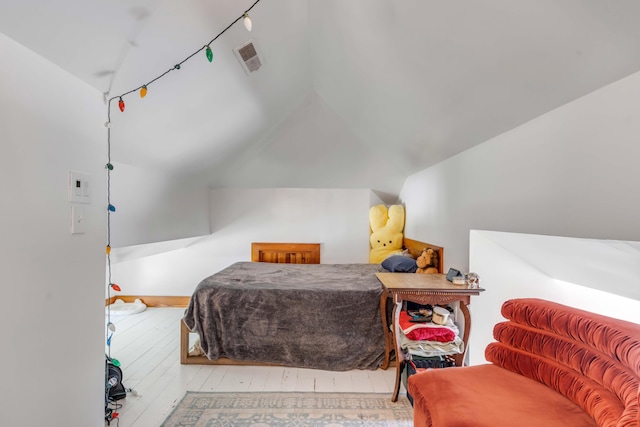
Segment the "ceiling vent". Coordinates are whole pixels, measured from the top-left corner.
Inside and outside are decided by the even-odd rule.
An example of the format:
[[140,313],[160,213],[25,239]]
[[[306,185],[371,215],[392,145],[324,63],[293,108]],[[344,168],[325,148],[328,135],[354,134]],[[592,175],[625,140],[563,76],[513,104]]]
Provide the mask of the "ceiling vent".
[[263,64],[262,56],[258,53],[258,49],[254,41],[251,40],[247,42],[234,49],[234,52],[246,73],[249,75],[259,70]]

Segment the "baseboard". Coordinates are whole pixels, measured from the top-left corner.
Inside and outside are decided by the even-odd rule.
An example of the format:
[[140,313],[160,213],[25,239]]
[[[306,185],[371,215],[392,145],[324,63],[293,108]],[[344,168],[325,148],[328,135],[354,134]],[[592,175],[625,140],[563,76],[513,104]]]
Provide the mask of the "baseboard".
[[187,307],[190,300],[190,296],[146,296],[124,295],[117,295],[105,300],[105,306],[113,303],[117,299],[123,300],[126,303],[131,303],[138,299],[140,299],[143,303],[149,307]]

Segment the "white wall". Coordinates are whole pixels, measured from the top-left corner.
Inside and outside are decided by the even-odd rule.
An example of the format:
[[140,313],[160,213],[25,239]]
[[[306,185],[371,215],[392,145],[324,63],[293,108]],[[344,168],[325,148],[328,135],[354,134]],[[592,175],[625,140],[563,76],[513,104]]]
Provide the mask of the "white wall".
[[[2,275],[1,343],[0,364],[4,369],[0,389],[0,426],[42,426],[47,425],[102,426],[104,422],[104,277],[106,234],[105,150],[106,136],[104,125],[106,111],[98,92],[0,33],[2,64],[0,68],[0,156],[2,160],[0,191],[3,203],[0,212],[0,268]],[[90,174],[94,203],[85,206],[86,233],[79,235],[70,235],[71,215],[66,193],[69,170]]]
[[[113,161],[114,169],[111,174],[111,202],[116,208],[116,212],[111,216],[112,230],[111,237],[112,247],[120,247],[192,237],[209,233],[209,205],[208,188],[202,185],[197,186],[187,180],[178,178],[158,171],[151,171]],[[118,139],[112,137],[112,148],[118,145]],[[111,127],[118,127],[117,121]]]
[[[472,230],[470,238],[471,269],[479,273],[484,293],[471,299],[472,325],[469,346],[469,364],[485,363],[484,350],[489,343],[493,341],[492,332],[495,324],[504,320],[500,313],[502,302],[514,298],[540,298],[624,320],[640,323],[640,299],[633,299],[584,286],[590,278],[582,274],[586,270],[596,275],[593,258],[573,256],[577,245],[586,248],[588,252],[598,251],[602,253],[617,252],[622,262],[615,265],[601,265],[600,269],[610,266],[613,270],[610,275],[600,274],[602,281],[615,282],[625,278],[626,285],[637,295],[640,281],[640,244],[582,239]],[[546,242],[546,246],[552,250],[558,249],[555,254],[555,259],[540,265],[539,260],[542,255],[539,250],[540,242]],[[562,275],[566,280],[559,280],[558,274]]]
[[640,153],[640,72],[546,114],[432,167],[408,177],[400,193],[400,199],[406,206],[406,235],[412,238],[437,244],[445,247],[445,268],[453,267],[463,270],[468,268],[469,233],[470,229],[491,230],[589,238],[640,241],[640,169],[638,165]]
[[381,203],[380,199],[369,190],[309,189],[220,189],[211,191],[211,222],[212,234],[199,238],[114,249],[113,277],[127,295],[191,295],[195,287],[204,278],[238,261],[249,261],[251,257],[251,242],[286,242],[321,243],[321,263],[367,263],[369,250],[369,225],[368,212],[371,205]]

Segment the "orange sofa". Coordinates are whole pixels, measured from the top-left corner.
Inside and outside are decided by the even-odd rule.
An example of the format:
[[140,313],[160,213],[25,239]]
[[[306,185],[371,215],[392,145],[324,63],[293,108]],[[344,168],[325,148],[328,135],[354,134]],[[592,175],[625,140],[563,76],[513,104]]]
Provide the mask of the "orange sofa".
[[414,426],[451,427],[515,426],[520,427],[640,427],[640,325],[619,320],[539,299],[515,299],[504,302],[501,313],[507,320],[494,326],[494,338],[498,341],[488,345],[484,353],[489,364],[428,370],[409,377],[407,387],[414,400]]

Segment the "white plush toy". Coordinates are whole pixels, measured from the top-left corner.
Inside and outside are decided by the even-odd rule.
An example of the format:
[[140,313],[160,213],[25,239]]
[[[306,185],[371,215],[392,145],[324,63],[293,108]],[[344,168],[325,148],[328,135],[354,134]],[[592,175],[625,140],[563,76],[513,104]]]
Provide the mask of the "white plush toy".
[[111,304],[104,310],[110,311],[111,315],[117,316],[120,315],[127,315],[136,314],[144,311],[148,307],[139,299],[135,299],[134,303],[126,303],[120,299],[116,299],[113,304]]

